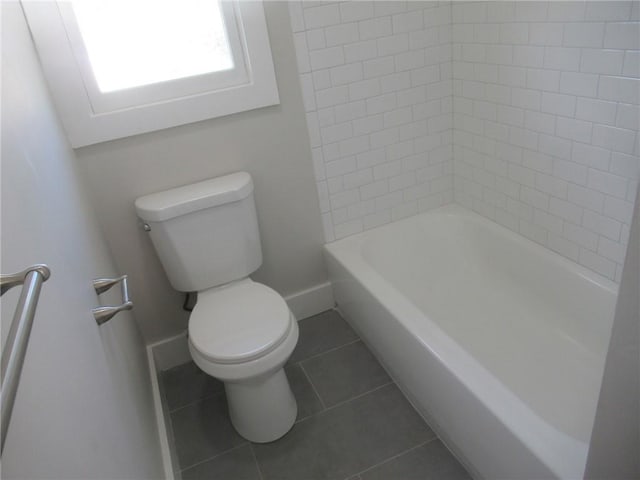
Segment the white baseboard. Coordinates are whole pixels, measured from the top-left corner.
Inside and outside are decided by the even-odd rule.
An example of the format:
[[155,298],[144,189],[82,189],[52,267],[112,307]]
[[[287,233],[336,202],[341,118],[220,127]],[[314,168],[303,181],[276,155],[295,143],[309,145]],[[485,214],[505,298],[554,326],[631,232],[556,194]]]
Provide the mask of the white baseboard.
[[155,366],[158,371],[166,370],[179,365],[189,362],[191,358],[188,348],[187,335],[187,330],[179,334],[149,345],[148,347],[153,351],[153,357],[155,362]]
[[163,409],[158,379],[155,358],[154,360],[153,345],[147,346],[147,360],[148,360],[152,391],[156,420],[164,473],[167,480],[175,480],[171,451],[168,442],[169,434],[165,420],[165,415]]
[[333,308],[335,305],[331,283],[325,282],[315,286],[292,294],[285,297],[285,300],[296,319],[300,320]]

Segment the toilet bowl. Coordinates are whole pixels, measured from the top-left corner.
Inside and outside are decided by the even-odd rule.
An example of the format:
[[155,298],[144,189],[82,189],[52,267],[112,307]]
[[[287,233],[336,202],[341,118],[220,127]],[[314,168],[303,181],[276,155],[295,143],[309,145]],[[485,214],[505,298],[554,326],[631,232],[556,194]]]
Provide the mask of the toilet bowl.
[[297,406],[282,367],[293,352],[298,339],[298,328],[296,320],[279,294],[266,286],[247,279],[242,281],[201,292],[189,320],[189,349],[194,362],[206,373],[224,382],[228,402],[230,419],[236,430],[244,437],[254,442],[269,442],[281,437],[292,427],[297,414]]
[[198,300],[189,318],[189,349],[195,363],[206,373],[224,382],[230,418],[238,433],[252,442],[270,442],[282,436],[293,426],[297,413],[297,405],[283,368],[298,341],[298,326],[285,301],[278,293],[265,285],[252,281],[249,277],[263,262],[251,177],[245,171],[137,198],[135,203],[137,214],[143,222],[171,284],[177,291],[198,293]]

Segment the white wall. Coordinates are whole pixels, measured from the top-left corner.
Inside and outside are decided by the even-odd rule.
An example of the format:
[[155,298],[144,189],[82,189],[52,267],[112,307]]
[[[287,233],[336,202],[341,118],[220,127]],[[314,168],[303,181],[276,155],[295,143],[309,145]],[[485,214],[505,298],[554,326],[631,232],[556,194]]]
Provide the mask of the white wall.
[[182,310],[183,296],[171,288],[147,236],[138,226],[133,201],[141,195],[241,170],[250,172],[255,182],[255,195],[262,239],[264,264],[253,277],[286,295],[322,284],[327,278],[321,254],[323,237],[301,95],[296,70],[295,58],[287,6],[285,2],[264,2],[281,103],[280,105],[77,149],[78,165],[96,207],[97,215],[119,269],[130,275],[132,295],[136,302],[136,317],[146,341],[152,342],[186,330],[188,314]]
[[361,1],[340,3],[294,1],[290,7],[300,75],[326,241],[337,239],[450,202],[453,198],[451,147],[451,6],[446,2]]
[[[90,207],[88,197],[79,185],[74,158],[49,97],[19,2],[1,2],[2,30],[2,106],[1,195],[2,273],[17,272],[34,263],[48,263],[52,272],[50,279],[43,285],[21,379],[2,457],[2,479],[48,479],[161,478],[163,473],[144,346],[131,314],[121,314],[99,329],[90,311],[99,302],[91,284],[93,278],[117,274]],[[2,331],[7,332],[19,291],[17,287],[2,297]]]
[[638,175],[640,99],[640,35],[638,2],[461,2],[453,4],[453,64],[455,201],[613,280],[620,281]]
[[592,435],[585,477],[589,479],[625,480],[640,477],[640,196],[637,196],[635,206],[635,211],[616,309],[611,341],[609,347],[598,407]]

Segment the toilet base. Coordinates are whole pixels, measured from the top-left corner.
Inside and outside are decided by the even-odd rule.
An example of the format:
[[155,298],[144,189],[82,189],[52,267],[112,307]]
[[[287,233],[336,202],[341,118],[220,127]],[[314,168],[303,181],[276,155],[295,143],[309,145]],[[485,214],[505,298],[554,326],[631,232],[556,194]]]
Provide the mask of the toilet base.
[[265,378],[261,378],[246,382],[235,383],[225,382],[225,388],[231,422],[239,434],[251,442],[264,443],[276,440],[288,432],[294,424],[297,414],[297,403],[291,391],[284,369],[281,368],[273,374]]

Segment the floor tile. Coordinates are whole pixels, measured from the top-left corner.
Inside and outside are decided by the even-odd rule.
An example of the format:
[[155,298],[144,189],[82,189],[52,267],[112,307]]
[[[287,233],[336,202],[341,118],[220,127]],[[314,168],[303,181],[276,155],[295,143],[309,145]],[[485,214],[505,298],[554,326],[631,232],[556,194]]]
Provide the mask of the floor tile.
[[213,459],[197,465],[182,472],[182,480],[261,480],[260,474],[255,460],[249,444],[235,449],[221,455]]
[[213,457],[242,444],[247,442],[234,429],[228,416],[226,398],[225,394],[219,394],[177,410],[171,413],[171,421],[174,434],[176,451],[181,469],[185,469],[195,464]]
[[194,362],[190,362],[162,372],[161,378],[164,388],[167,405],[170,411],[188,404],[218,393],[224,392],[224,387],[222,382],[208,375],[198,368]]
[[412,450],[389,461],[360,474],[362,480],[387,480],[392,479],[415,480],[471,480],[471,478],[462,466],[457,460],[439,440],[434,440],[418,448]]
[[329,407],[369,391],[375,388],[391,382],[390,378],[362,341],[358,341],[302,362],[301,365],[307,374],[325,406]]
[[313,416],[296,424],[286,436],[275,442],[253,446],[264,480],[277,479],[282,480],[346,478],[430,439],[435,436],[393,383],[368,394]]
[[285,371],[293,394],[296,399],[298,408],[297,420],[303,419],[324,409],[320,400],[299,364],[285,366]]
[[295,363],[331,349],[354,341],[359,338],[337,311],[333,310],[329,310],[318,315],[302,320],[298,323],[300,331],[300,334],[297,346],[289,360],[289,364]]

